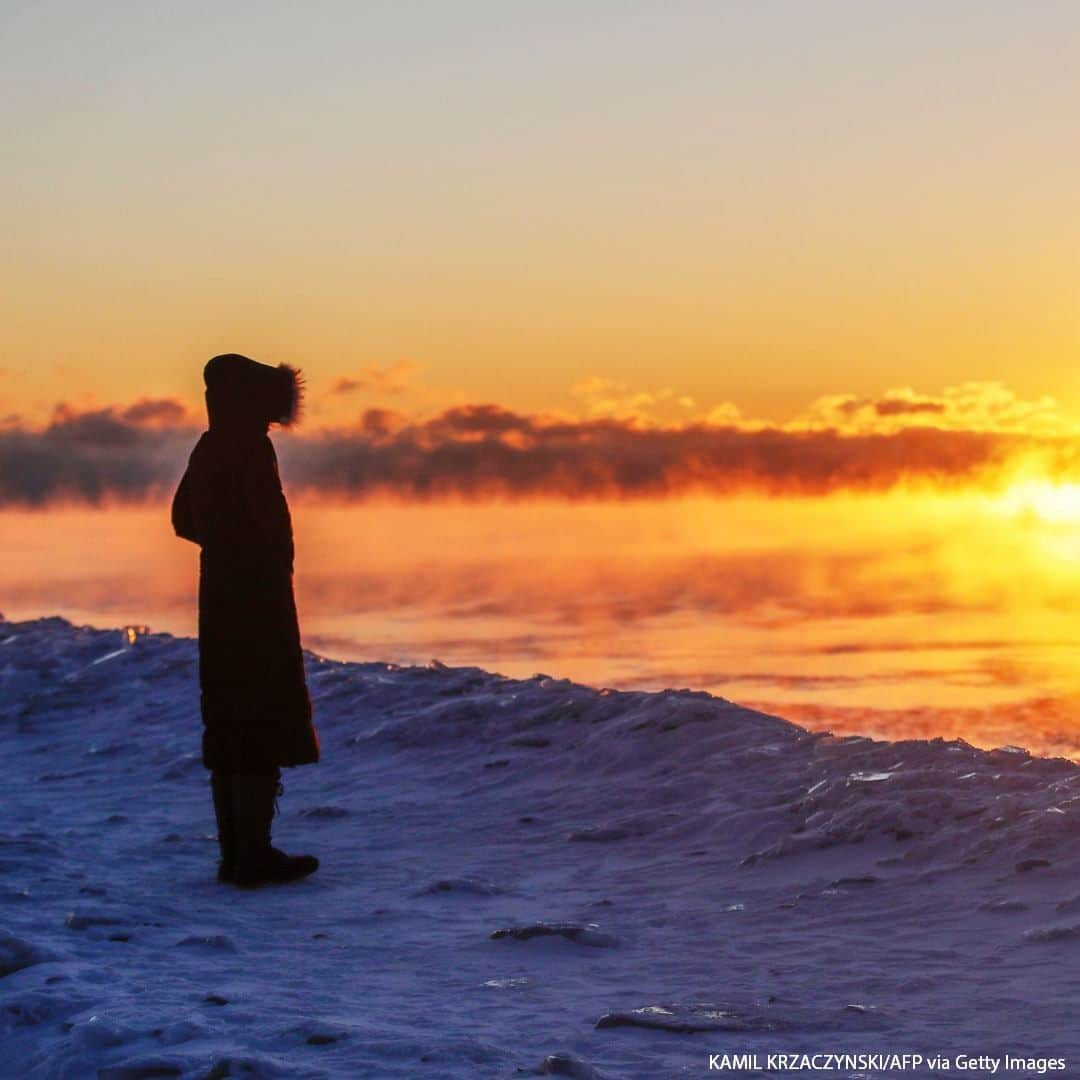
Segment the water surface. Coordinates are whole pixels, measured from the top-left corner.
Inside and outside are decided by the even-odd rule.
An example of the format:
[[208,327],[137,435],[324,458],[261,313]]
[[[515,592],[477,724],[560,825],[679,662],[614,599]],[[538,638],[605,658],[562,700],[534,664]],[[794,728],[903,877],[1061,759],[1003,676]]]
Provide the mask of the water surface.
[[[1080,503],[1071,492],[1030,489],[999,495],[916,492],[817,498],[698,498],[613,502],[404,503],[378,500],[349,505],[296,501],[297,593],[306,647],[341,658],[479,666],[519,677],[542,672],[606,687],[702,689],[818,727],[895,737],[961,736],[978,745],[1019,744],[1041,752],[1080,756],[1080,653]],[[180,634],[194,634],[197,549],[173,537],[164,506],[0,512],[0,611],[14,619],[54,613],[98,625],[140,624]]]

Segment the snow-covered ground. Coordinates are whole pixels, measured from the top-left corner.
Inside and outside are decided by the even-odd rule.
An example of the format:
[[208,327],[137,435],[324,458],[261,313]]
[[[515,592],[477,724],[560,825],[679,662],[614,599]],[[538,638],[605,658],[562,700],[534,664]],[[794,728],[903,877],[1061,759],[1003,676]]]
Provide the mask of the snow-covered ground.
[[[344,663],[309,655],[309,674],[325,763],[289,772],[274,837],[286,850],[315,852],[324,865],[311,880],[248,893],[218,884],[210,796],[200,761],[194,641],[75,626],[56,618],[0,625],[0,1075],[7,1077],[504,1077],[537,1074],[616,1078],[705,1077],[711,1054],[758,1054],[758,1061],[726,1075],[764,1075],[770,1053],[939,1053],[953,1060],[936,1075],[984,1076],[958,1055],[1066,1059],[1061,1075],[1080,1076],[1080,766],[1009,748],[986,753],[956,741],[879,742],[817,734],[702,693],[601,691],[543,675],[515,681],[477,669]],[[874,1062],[835,1069],[831,1076],[899,1075]],[[1006,1075],[1041,1075],[1034,1063]]]

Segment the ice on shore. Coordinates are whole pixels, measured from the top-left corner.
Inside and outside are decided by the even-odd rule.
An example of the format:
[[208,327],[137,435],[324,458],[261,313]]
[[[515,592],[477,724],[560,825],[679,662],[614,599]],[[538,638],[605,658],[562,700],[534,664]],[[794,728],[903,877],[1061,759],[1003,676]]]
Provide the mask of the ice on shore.
[[287,773],[274,835],[283,848],[316,852],[324,865],[309,881],[250,894],[215,884],[216,844],[207,781],[200,763],[195,642],[139,629],[99,630],[52,618],[0,625],[0,1042],[6,1074],[17,1077],[510,1077],[524,1074],[635,1078],[708,1075],[708,1052],[909,1050],[1064,1056],[1079,1073],[1080,766],[1010,748],[984,752],[959,741],[881,741],[816,733],[703,693],[602,691],[544,675],[518,681],[477,669],[307,659],[324,764]]

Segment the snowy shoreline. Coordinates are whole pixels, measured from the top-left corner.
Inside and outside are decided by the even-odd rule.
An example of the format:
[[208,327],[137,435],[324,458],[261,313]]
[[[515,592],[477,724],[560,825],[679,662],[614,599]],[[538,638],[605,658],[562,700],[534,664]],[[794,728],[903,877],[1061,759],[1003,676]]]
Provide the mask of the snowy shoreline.
[[[215,885],[213,820],[201,764],[194,641],[77,626],[55,618],[0,624],[0,777],[7,809],[0,831],[0,1049],[18,1077],[252,1076],[489,1077],[541,1074],[615,1078],[708,1076],[710,1054],[901,1053],[1065,1059],[1065,1075],[1080,1075],[1077,993],[1080,988],[1080,765],[1011,748],[983,752],[957,740],[886,742],[816,733],[697,691],[601,691],[544,675],[517,681],[474,668],[412,667],[306,658],[325,763],[287,773],[276,834],[284,847],[318,853],[324,868],[307,883],[249,894]],[[940,1067],[932,1075],[979,1075]]]

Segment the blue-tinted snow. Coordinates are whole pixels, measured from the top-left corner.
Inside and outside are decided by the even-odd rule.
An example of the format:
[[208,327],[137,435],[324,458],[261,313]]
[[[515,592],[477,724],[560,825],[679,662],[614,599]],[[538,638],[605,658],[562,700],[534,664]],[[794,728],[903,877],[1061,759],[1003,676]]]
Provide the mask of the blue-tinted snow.
[[604,692],[546,676],[514,681],[481,670],[342,663],[309,655],[309,674],[325,763],[289,772],[274,835],[283,848],[316,852],[324,865],[309,881],[247,893],[215,884],[216,847],[206,775],[200,766],[195,642],[159,634],[130,635],[47,619],[0,625],[0,1040],[4,1077],[505,1077],[546,1074],[616,1078],[706,1077],[708,1053],[881,1050],[1066,1056],[1080,1072],[1080,880],[1080,767],[1007,748],[985,753],[958,742],[882,742],[817,734],[698,692]]

